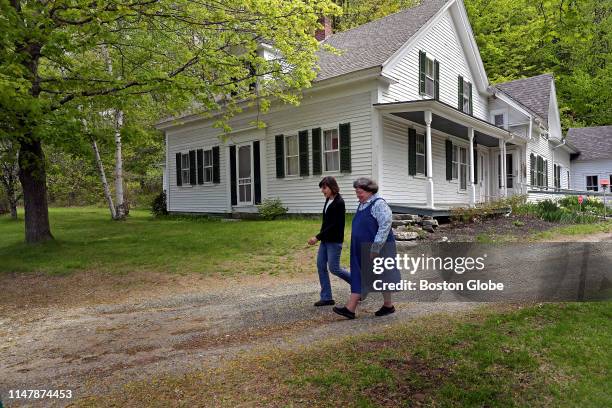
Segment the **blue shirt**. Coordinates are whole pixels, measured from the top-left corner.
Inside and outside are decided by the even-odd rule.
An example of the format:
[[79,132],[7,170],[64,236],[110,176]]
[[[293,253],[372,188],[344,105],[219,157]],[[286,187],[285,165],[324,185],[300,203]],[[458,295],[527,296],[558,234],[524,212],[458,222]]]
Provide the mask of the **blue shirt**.
[[[387,238],[392,226],[392,212],[389,206],[383,199],[376,201],[372,206],[371,213],[378,223],[379,227],[370,252],[379,253],[386,242]],[[381,197],[377,194],[373,194],[365,203],[360,203],[358,206],[357,211],[361,211],[366,209],[371,205],[373,201]]]

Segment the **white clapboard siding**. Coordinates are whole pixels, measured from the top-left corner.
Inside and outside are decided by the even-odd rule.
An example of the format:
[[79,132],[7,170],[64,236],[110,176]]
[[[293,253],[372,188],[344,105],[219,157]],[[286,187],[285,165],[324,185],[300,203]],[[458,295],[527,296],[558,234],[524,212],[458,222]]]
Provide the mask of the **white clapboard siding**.
[[[320,102],[307,104],[268,114],[264,118],[268,126],[266,130],[266,153],[264,161],[265,168],[263,171],[267,178],[267,198],[280,198],[291,213],[316,213],[322,211],[323,199],[318,184],[322,176],[329,175],[336,177],[346,204],[347,211],[355,211],[357,203],[351,183],[359,176],[370,176],[372,172],[371,133],[371,123],[372,109],[370,92],[337,98],[330,94]],[[323,128],[336,127],[341,123],[350,123],[351,133],[352,172],[347,174],[337,172],[325,173],[316,176],[312,175],[312,146],[311,129],[319,127]],[[301,130],[309,130],[309,177],[286,177],[280,179],[276,177],[275,136],[281,134],[285,135],[296,134]]]
[[599,183],[603,179],[612,179],[612,159],[605,159],[601,160],[577,161],[571,161],[570,181],[572,185],[572,189],[579,190],[586,190],[586,177],[597,175]]
[[487,97],[479,94],[476,88],[473,74],[470,70],[465,53],[461,45],[456,28],[450,13],[446,11],[438,22],[429,28],[423,37],[407,51],[407,53],[391,72],[392,77],[397,78],[399,83],[390,85],[382,94],[384,102],[415,100],[422,99],[419,93],[419,50],[423,51],[433,58],[438,60],[440,64],[440,101],[455,107],[458,107],[458,76],[460,75],[473,84],[473,114],[477,117],[489,121],[487,103]]
[[[383,117],[383,127],[384,131],[383,142],[383,171],[384,189],[382,193],[387,200],[394,204],[405,204],[424,205],[426,201],[426,178],[422,175],[408,175],[408,125],[394,120],[388,117]],[[467,205],[469,201],[469,165],[468,169],[468,189],[460,190],[458,180],[446,180],[446,152],[445,141],[448,137],[454,144],[465,147],[468,151],[468,162],[469,160],[469,142],[464,140],[432,131],[433,180],[434,184],[434,205],[463,204]],[[479,197],[479,187],[476,185],[476,197]]]
[[[226,144],[220,138],[220,130],[212,126],[211,121],[200,121],[173,128],[167,131],[168,149],[168,161],[166,165],[168,184],[168,209],[172,212],[207,213],[222,213],[228,211],[229,199],[227,195],[227,171],[228,161]],[[176,161],[175,156],[177,152],[186,152],[199,149],[210,149],[214,146],[220,146],[220,184],[209,183],[201,185],[189,185],[177,186],[176,179]],[[240,129],[248,126],[249,118],[237,118],[230,123],[234,129]]]

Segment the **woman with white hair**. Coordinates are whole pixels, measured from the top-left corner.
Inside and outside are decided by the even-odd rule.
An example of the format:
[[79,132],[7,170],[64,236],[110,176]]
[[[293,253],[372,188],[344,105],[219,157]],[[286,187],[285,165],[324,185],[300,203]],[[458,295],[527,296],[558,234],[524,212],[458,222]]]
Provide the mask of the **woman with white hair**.
[[[365,246],[369,247],[369,254],[370,260],[380,256],[395,258],[397,252],[392,229],[392,212],[386,201],[379,196],[377,183],[369,178],[364,177],[356,179],[353,185],[359,204],[352,225],[350,259],[351,294],[348,303],[343,307],[334,307],[332,311],[349,319],[354,319],[358,302],[366,292],[362,288],[362,266],[364,267],[363,273],[372,273],[367,265],[362,265],[362,251]],[[374,315],[383,316],[396,312],[389,292],[383,292],[384,304]]]

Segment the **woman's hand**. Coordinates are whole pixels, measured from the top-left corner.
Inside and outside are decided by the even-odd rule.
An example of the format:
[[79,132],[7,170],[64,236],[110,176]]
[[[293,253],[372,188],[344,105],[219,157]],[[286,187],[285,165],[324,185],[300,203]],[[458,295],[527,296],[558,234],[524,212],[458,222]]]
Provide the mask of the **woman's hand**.
[[308,242],[309,245],[315,245],[318,241],[319,240],[315,237],[313,237],[309,239]]

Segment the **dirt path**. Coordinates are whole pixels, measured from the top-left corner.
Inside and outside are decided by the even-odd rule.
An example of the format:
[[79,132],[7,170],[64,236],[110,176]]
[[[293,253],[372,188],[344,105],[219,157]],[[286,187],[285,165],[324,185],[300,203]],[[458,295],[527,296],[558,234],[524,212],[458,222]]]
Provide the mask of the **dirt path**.
[[[316,308],[311,304],[318,299],[318,283],[315,276],[276,277],[266,276],[246,276],[206,278],[193,275],[182,276],[162,274],[135,273],[121,276],[91,272],[62,277],[20,275],[0,277],[0,286],[3,290],[0,305],[0,393],[4,406],[20,406],[6,399],[8,389],[72,389],[76,398],[108,392],[130,381],[168,374],[177,374],[218,365],[245,352],[251,354],[268,352],[271,348],[285,349],[329,338],[374,331],[381,327],[435,313],[445,312],[454,313],[469,310],[479,305],[472,303],[397,303],[397,314],[383,318],[374,318],[373,313],[380,305],[380,296],[372,295],[361,305],[357,321],[346,321],[333,314],[330,307]],[[577,237],[562,237],[556,242],[573,241],[612,241],[612,233]],[[333,277],[335,298],[342,303],[348,292],[347,285]],[[48,399],[37,406],[50,406]]]
[[[268,351],[272,348],[287,348],[327,338],[371,331],[379,327],[433,313],[467,310],[475,305],[462,303],[440,303],[398,304],[398,314],[385,318],[375,318],[372,313],[379,307],[380,299],[373,295],[362,304],[359,320],[345,321],[333,314],[330,307],[316,308],[311,305],[318,297],[316,278],[253,278],[227,279],[222,282],[187,276],[173,279],[167,286],[144,293],[135,282],[131,291],[121,291],[115,299],[108,297],[106,302],[96,304],[113,286],[98,284],[100,288],[89,301],[82,295],[83,287],[74,287],[74,299],[67,293],[62,298],[51,298],[46,306],[35,296],[27,309],[4,306],[0,317],[0,391],[7,406],[6,393],[8,389],[72,389],[76,397],[106,392],[129,381],[165,374],[177,374],[216,365],[245,351],[249,354]],[[336,282],[335,291],[337,300],[344,299],[348,291],[344,282]],[[57,297],[60,292],[60,278],[49,278],[46,284]],[[38,276],[37,282],[40,286],[46,279]],[[22,297],[21,302],[27,304],[28,300]]]

